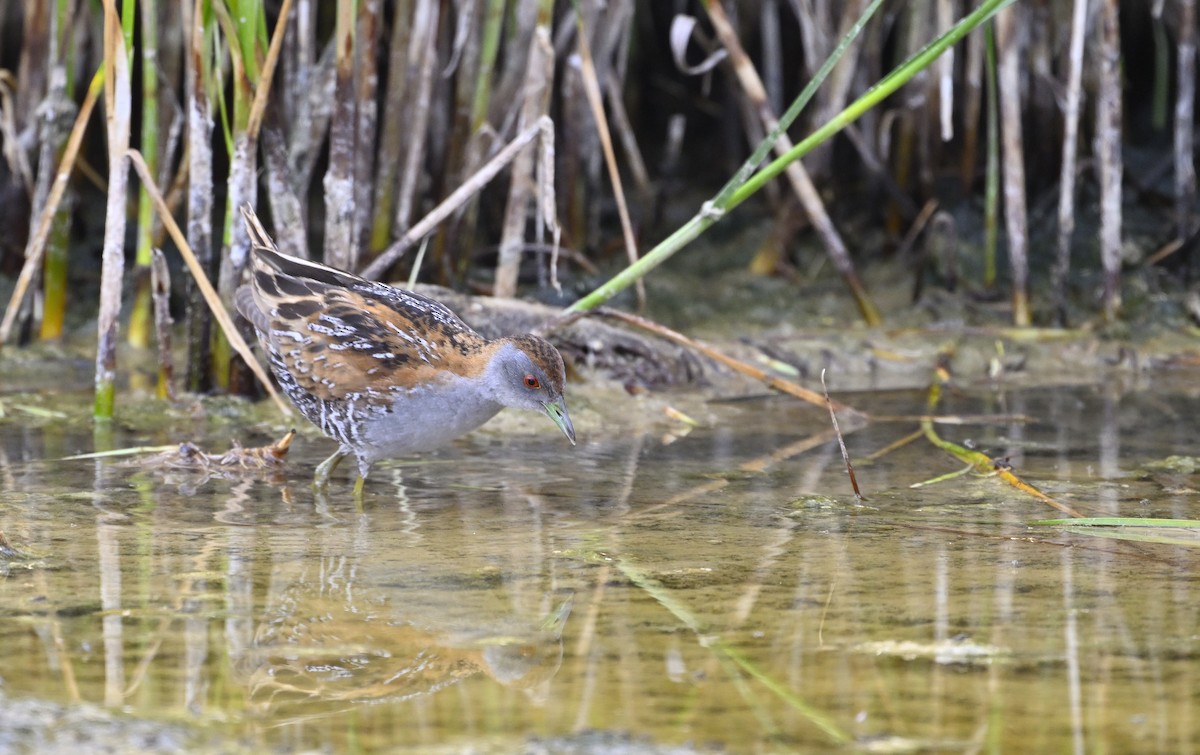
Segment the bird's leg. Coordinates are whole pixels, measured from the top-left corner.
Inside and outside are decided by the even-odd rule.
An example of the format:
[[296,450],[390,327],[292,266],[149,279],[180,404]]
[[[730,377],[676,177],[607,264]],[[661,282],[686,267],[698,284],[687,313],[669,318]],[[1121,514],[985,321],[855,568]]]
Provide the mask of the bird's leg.
[[319,464],[315,471],[314,480],[314,486],[320,489],[327,487],[329,480],[331,474],[345,457],[350,453],[346,448],[340,448],[335,453]]
[[359,470],[359,474],[354,487],[354,496],[355,500],[361,503],[365,480],[369,473],[372,463],[361,456],[357,456],[357,463]]

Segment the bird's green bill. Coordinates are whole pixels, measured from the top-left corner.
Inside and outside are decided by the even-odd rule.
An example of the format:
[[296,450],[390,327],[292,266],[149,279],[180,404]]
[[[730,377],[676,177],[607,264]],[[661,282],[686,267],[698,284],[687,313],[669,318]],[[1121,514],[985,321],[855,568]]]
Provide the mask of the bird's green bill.
[[543,406],[547,414],[554,423],[564,434],[573,445],[576,443],[576,437],[572,422],[567,411],[564,398],[561,398],[556,401],[543,403]]

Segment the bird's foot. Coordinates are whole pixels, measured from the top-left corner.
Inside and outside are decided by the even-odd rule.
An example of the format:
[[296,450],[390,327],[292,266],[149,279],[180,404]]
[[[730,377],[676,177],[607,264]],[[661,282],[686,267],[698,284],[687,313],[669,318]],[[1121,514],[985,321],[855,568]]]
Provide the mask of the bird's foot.
[[327,488],[331,474],[341,462],[349,454],[344,450],[340,449],[318,465],[315,471],[314,478],[314,487],[321,489]]

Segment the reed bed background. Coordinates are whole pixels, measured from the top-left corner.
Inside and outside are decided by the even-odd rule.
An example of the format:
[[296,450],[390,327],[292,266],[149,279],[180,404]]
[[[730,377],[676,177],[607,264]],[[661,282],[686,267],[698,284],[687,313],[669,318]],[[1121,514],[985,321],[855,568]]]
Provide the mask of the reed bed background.
[[[557,297],[577,310],[595,307],[751,197],[777,226],[750,266],[761,275],[794,273],[796,236],[815,234],[868,324],[884,322],[858,270],[904,259],[914,279],[1006,296],[1015,326],[1120,317],[1123,268],[1153,265],[1156,285],[1186,289],[1196,273],[1196,183],[1194,165],[1195,1],[981,0],[695,2],[439,0],[0,0],[0,290],[8,294],[0,345],[61,338],[69,318],[97,318],[97,418],[112,416],[118,338],[140,347],[171,344],[166,269],[153,250],[188,254],[227,307],[245,266],[249,242],[238,208],[255,207],[286,252],[388,279],[406,278],[419,258],[421,279],[513,297],[523,282],[553,292],[561,266],[595,283],[654,248],[649,258],[588,297],[570,286]],[[173,265],[187,351],[186,390],[237,389],[247,377],[204,297],[205,282]],[[921,51],[953,27],[941,56]],[[679,207],[698,214],[683,228],[670,227]],[[1133,244],[1123,213],[1142,218]],[[866,236],[888,240],[865,249],[852,241]],[[166,359],[159,393],[172,390]],[[760,170],[770,146],[781,156]]]

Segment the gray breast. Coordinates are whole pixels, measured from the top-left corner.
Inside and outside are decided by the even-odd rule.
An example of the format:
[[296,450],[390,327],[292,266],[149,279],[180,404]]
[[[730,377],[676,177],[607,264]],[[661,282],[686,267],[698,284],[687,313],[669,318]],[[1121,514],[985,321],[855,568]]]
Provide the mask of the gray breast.
[[395,389],[395,396],[388,410],[373,415],[364,422],[360,430],[359,444],[364,455],[373,461],[437,448],[478,427],[498,413],[502,405],[482,394],[477,384],[455,376],[447,376],[428,388]]

